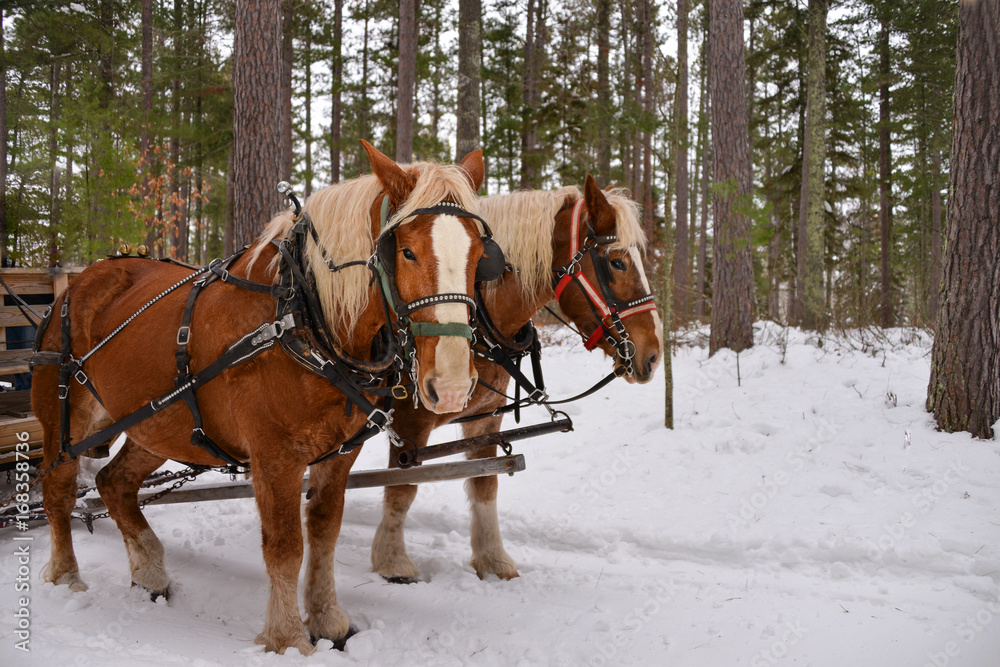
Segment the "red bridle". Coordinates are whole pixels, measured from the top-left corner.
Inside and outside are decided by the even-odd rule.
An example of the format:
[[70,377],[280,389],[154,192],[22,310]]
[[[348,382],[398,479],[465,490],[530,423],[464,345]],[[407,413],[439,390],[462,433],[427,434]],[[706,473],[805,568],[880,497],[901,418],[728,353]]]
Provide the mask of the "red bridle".
[[[595,313],[599,314],[600,325],[585,341],[585,348],[590,351],[597,345],[603,335],[607,334],[609,343],[618,348],[625,346],[628,336],[621,321],[634,315],[656,310],[654,298],[651,294],[626,302],[616,298],[610,286],[610,270],[600,262],[607,264],[608,260],[597,252],[598,246],[614,241],[616,237],[612,235],[598,237],[588,220],[584,245],[580,248],[581,222],[584,199],[576,201],[572,214],[570,234],[570,245],[571,259],[569,265],[556,273],[560,275],[554,286],[555,297],[558,301],[568,285],[575,281],[579,284]],[[587,251],[591,253],[600,290],[586,278],[580,267],[580,262]],[[607,323],[609,318],[620,338],[615,340]]]

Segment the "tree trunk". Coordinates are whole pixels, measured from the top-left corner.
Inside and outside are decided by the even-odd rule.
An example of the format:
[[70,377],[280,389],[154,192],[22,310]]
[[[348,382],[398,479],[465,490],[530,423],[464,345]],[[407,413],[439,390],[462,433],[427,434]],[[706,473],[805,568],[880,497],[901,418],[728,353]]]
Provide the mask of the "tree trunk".
[[333,74],[330,147],[331,177],[331,183],[338,183],[341,178],[341,152],[342,94],[343,59],[342,54],[342,16],[343,0],[334,0],[334,25],[332,65]]
[[750,220],[747,210],[750,204],[750,158],[746,106],[745,52],[743,38],[743,11],[741,0],[710,0],[710,44],[711,64],[709,73],[712,125],[714,235],[713,297],[710,342],[710,355],[725,346],[738,352],[753,345],[753,315],[754,293]]
[[186,34],[181,0],[174,0],[173,50],[174,54],[174,72],[171,87],[171,106],[172,128],[170,146],[170,162],[169,219],[172,252],[171,256],[183,260],[182,237],[183,217],[180,192],[180,166],[181,88],[180,76],[184,53],[181,36]]
[[521,164],[520,185],[522,189],[537,187],[539,180],[536,151],[537,139],[537,124],[536,107],[539,96],[540,65],[544,47],[544,27],[546,4],[545,0],[528,0],[525,48],[525,60],[521,146]]
[[4,91],[0,98],[0,267],[8,266],[7,254],[7,169],[7,140],[6,71],[5,30],[3,12],[0,8],[0,91]]
[[292,80],[294,64],[294,28],[295,18],[293,8],[293,0],[281,0],[281,52],[280,87],[281,102],[279,122],[280,130],[280,160],[279,179],[291,181],[293,164],[292,117]]
[[632,114],[632,72],[631,29],[630,25],[632,21],[631,14],[632,2],[621,2],[620,6],[621,10],[621,38],[623,54],[622,98],[620,146],[624,188],[632,188],[631,139],[630,123],[629,118]]
[[279,0],[236,0],[233,80],[234,98],[234,197],[233,242],[237,248],[252,242],[280,206],[280,199],[275,187],[279,179],[281,148],[280,130],[273,121],[280,115],[281,105],[279,91],[281,68],[281,17]]
[[706,38],[706,53],[702,89],[703,106],[702,110],[703,138],[704,147],[702,159],[701,194],[701,215],[698,248],[697,295],[696,314],[700,322],[705,320],[708,302],[705,290],[707,278],[707,240],[709,209],[710,176],[712,169],[711,143],[709,118],[711,101],[707,78],[711,60]]
[[931,250],[931,271],[929,295],[929,316],[932,323],[936,320],[939,308],[942,285],[941,281],[942,225],[942,206],[940,176],[941,158],[939,149],[934,149],[932,153],[931,194],[931,217],[932,227]]
[[432,78],[431,84],[432,88],[431,123],[431,134],[435,141],[440,141],[440,123],[442,116],[441,94],[442,78],[441,64],[444,59],[441,44],[442,20],[442,6],[438,5],[435,9],[434,26],[434,44],[435,74]]
[[480,108],[481,14],[481,0],[459,0],[459,51],[458,100],[456,134],[456,161],[460,161],[465,155],[481,147],[479,122]]
[[807,77],[807,101],[805,131],[806,135],[802,177],[802,197],[800,201],[800,229],[798,241],[798,319],[797,323],[809,330],[824,330],[827,320],[823,286],[825,210],[825,161],[826,157],[825,116],[826,23],[827,11],[826,0],[809,0],[809,35]]
[[959,33],[956,63],[955,102],[951,156],[951,195],[948,202],[948,237],[944,261],[944,294],[938,314],[927,403],[937,421],[938,427],[946,431],[969,431],[975,438],[994,438],[992,426],[1000,419],[1000,297],[1000,180],[1000,114],[1000,53],[996,42],[1000,29],[1000,2],[964,0],[959,5]]
[[892,218],[891,185],[890,91],[889,87],[890,69],[890,31],[888,9],[883,9],[880,21],[881,26],[878,40],[880,85],[879,90],[879,175],[881,246],[881,327],[893,327],[894,318],[891,289],[891,276],[890,267]]
[[658,307],[663,307],[661,323],[662,331],[662,339],[664,344],[663,357],[664,391],[665,396],[664,411],[664,426],[669,429],[674,429],[674,413],[672,359],[672,335],[671,322],[675,319],[671,311],[673,299],[672,291],[672,263],[668,257],[665,262],[664,268],[661,272],[663,298],[659,300]]
[[673,291],[673,329],[686,324],[688,317],[688,233],[687,225],[689,198],[688,155],[688,64],[687,41],[688,12],[686,0],[677,0],[677,37],[678,41],[677,70],[677,104],[675,112],[676,130],[675,134],[676,178],[676,226],[674,248],[673,275],[674,286]]
[[[408,163],[412,161],[413,153],[413,124],[414,94],[417,52],[416,0],[399,0],[399,39],[398,80],[395,160],[400,163]],[[478,14],[475,18],[477,51],[478,53]],[[476,87],[478,92],[478,58],[476,58]],[[473,0],[472,4],[479,5],[480,0]],[[475,106],[478,110],[478,93]]]
[[609,80],[610,28],[610,20],[611,0],[597,0],[597,40],[598,56],[597,113],[599,121],[598,152],[597,162],[598,182],[605,187],[611,182],[611,142],[610,131],[612,115],[612,104]]
[[305,125],[303,134],[305,154],[304,196],[308,198],[312,192],[313,170],[313,162],[312,149],[313,145],[312,124],[312,115],[311,111],[312,101],[312,36],[311,25],[307,25],[304,36],[304,69],[305,80],[304,101]]
[[632,181],[629,186],[635,200],[642,202],[640,189],[643,174],[641,166],[642,152],[642,137],[640,125],[640,118],[642,114],[645,83],[644,70],[642,61],[645,48],[644,40],[646,32],[641,26],[642,18],[637,12],[635,31],[636,39],[635,77],[633,93],[633,107],[631,143],[631,163]]
[[642,136],[643,162],[643,192],[642,197],[644,216],[644,225],[647,239],[652,243],[656,242],[654,230],[654,208],[652,188],[652,135],[651,126],[655,112],[655,94],[652,82],[652,64],[654,33],[652,6],[652,0],[643,0],[643,16],[644,20],[643,41],[643,50],[644,106]]
[[58,61],[54,61],[50,67],[50,106],[49,129],[50,189],[49,244],[48,254],[49,266],[54,266],[60,263],[60,256],[58,240],[58,232],[61,221],[60,188],[60,176],[58,158],[58,136],[57,129],[60,107],[60,65]]
[[223,254],[227,256],[234,252],[235,240],[235,225],[234,221],[235,215],[235,207],[234,203],[235,197],[234,158],[235,150],[235,146],[230,150],[227,162],[226,183],[225,224],[223,234]]
[[806,98],[805,110],[800,116],[802,128],[802,159],[799,198],[799,207],[795,230],[794,240],[796,267],[796,273],[792,298],[792,305],[791,322],[795,325],[801,326],[805,318],[805,283],[807,275],[807,263],[808,250],[807,246],[808,232],[808,175],[810,134],[809,130],[808,103],[808,92]]
[[[150,196],[150,172],[153,154],[152,116],[153,96],[153,0],[142,0],[141,19],[141,93],[142,131],[140,141],[140,156],[139,169],[143,172],[140,197],[145,198]],[[146,236],[145,243],[151,252],[155,252],[155,243],[157,239],[157,223],[155,215],[148,215],[146,222]]]
[[[369,46],[370,34],[370,0],[365,0],[363,30],[362,57],[362,81],[369,82],[370,56]],[[360,138],[372,139],[368,123],[369,102],[368,97],[368,85],[362,85],[360,93],[360,107],[358,111],[358,130]],[[362,147],[359,143],[356,147],[356,158],[357,172],[362,174],[363,166],[367,158]]]

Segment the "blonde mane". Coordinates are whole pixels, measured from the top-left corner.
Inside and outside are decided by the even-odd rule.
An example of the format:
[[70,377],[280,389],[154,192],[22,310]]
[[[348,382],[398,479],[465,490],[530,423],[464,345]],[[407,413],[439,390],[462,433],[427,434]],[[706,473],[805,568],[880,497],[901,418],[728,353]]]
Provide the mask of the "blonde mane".
[[[371,174],[329,186],[312,194],[302,208],[309,214],[327,258],[336,264],[370,259],[376,249],[371,230],[370,210],[378,195],[385,190],[376,175]],[[315,277],[318,296],[330,329],[349,339],[363,311],[369,306],[371,273],[362,266],[349,267],[335,273],[328,271],[321,251],[311,239],[307,239],[306,259]],[[416,180],[415,188],[389,221],[389,226],[399,219],[404,225],[412,221],[406,217],[418,208],[432,206],[445,199],[455,201],[471,213],[479,215],[479,203],[466,172],[461,167],[425,162],[399,165]],[[265,227],[251,256],[251,266],[268,242],[288,235],[293,223],[292,212],[285,212],[277,216]],[[275,271],[280,260],[277,256],[271,265]]]
[[[575,204],[582,196],[579,187],[569,186],[553,191],[541,191],[525,190],[483,198],[480,203],[485,218],[493,228],[495,238],[504,251],[507,261],[518,273],[522,292],[527,298],[551,285],[552,239],[556,215],[564,206]],[[616,216],[617,240],[609,245],[613,249],[627,250],[632,247],[644,248],[646,241],[641,222],[639,205],[628,196],[627,190],[615,189],[604,193]],[[487,293],[493,289],[495,284],[486,286]]]

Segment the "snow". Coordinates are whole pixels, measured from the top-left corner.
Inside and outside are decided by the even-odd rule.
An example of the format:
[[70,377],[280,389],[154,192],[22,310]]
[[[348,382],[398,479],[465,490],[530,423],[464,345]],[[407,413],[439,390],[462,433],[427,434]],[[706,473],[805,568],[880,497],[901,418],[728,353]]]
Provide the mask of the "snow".
[[[126,552],[113,522],[97,521],[93,535],[75,521],[74,539],[87,592],[75,594],[37,579],[50,551],[47,526],[36,524],[28,533],[0,532],[6,551],[0,558],[0,664],[7,665],[382,665],[650,665],[993,666],[1000,663],[1000,443],[938,432],[924,408],[931,340],[916,331],[862,332],[824,340],[759,322],[756,347],[738,356],[684,344],[674,355],[676,429],[663,428],[663,372],[648,386],[617,382],[567,409],[577,430],[514,443],[527,459],[527,471],[500,480],[500,522],[507,549],[520,566],[516,581],[479,580],[470,566],[468,510],[461,483],[423,484],[407,523],[407,546],[424,579],[413,585],[390,585],[370,571],[369,547],[381,513],[381,490],[350,491],[337,556],[338,598],[359,631],[340,653],[325,639],[313,656],[264,654],[252,641],[262,627],[268,591],[253,500],[147,507],[146,515],[163,542],[174,589],[170,602],[149,603],[130,589]],[[544,360],[551,395],[568,396],[608,372],[610,362],[565,339],[547,347]],[[14,627],[19,595],[30,595],[30,654],[15,649]],[[30,544],[31,592],[16,594],[16,545]],[[387,444],[368,444],[356,468],[383,468]],[[450,426],[436,433],[439,442],[460,436]],[[688,343],[703,339],[704,331],[687,335]],[[524,421],[545,419],[535,408]]]

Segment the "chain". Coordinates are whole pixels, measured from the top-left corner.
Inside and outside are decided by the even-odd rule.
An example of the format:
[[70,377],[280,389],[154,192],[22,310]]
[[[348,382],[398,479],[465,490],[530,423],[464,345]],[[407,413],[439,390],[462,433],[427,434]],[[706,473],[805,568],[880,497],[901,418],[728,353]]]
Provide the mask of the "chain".
[[48,467],[43,470],[37,471],[34,479],[29,484],[27,489],[23,491],[16,491],[1,503],[0,501],[0,512],[10,505],[18,495],[30,493],[44,477],[54,469],[61,462],[61,458],[57,458],[52,461]]
[[[160,479],[144,482],[141,488],[162,484],[172,480],[176,480],[172,485],[146,498],[139,502],[140,509],[173,491],[180,488],[188,482],[193,480],[211,468],[196,469],[188,467],[182,470],[166,475]],[[74,518],[80,519],[87,527],[89,531],[93,534],[93,521],[100,519],[107,518],[111,515],[107,510],[96,513],[77,510],[73,513]]]

